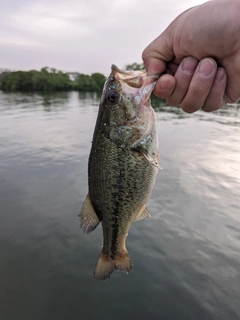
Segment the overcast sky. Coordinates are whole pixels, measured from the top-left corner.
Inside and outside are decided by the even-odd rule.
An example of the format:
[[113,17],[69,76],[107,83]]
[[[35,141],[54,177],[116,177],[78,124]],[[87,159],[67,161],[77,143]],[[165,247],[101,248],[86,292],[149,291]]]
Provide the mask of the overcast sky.
[[1,9],[0,26],[0,68],[7,68],[13,70],[22,70],[39,69],[45,66],[53,67],[65,71],[76,71],[89,74],[98,71],[108,76],[112,62],[121,68],[128,64],[135,62],[141,62],[141,54],[143,49],[156,37],[160,34],[177,15],[188,8],[204,2],[199,0],[76,0],[0,0]]

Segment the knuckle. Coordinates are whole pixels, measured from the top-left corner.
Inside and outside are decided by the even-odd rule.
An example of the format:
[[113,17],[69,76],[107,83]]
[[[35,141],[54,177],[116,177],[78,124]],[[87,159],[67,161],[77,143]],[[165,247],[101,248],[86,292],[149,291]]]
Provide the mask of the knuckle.
[[181,102],[181,100],[173,98],[174,97],[170,97],[166,99],[168,104],[170,104],[172,106],[180,106]]
[[145,49],[144,49],[142,53],[142,57],[143,61],[146,61],[148,58],[148,52],[147,48]]
[[225,97],[224,95],[226,103],[236,103],[239,99],[240,97],[232,98],[234,97],[229,97],[229,96],[225,94]]
[[195,103],[190,101],[186,102],[183,101],[180,106],[181,106],[182,110],[186,112],[187,113],[193,113],[199,110],[202,106],[202,105],[200,106]]
[[189,106],[183,106],[181,105],[182,110],[185,112],[190,114],[195,112],[199,110],[201,108],[196,108],[196,107],[191,105]]
[[221,108],[225,103],[223,99],[217,103],[215,102],[206,102],[202,108],[203,111],[208,112],[212,112],[217,110]]

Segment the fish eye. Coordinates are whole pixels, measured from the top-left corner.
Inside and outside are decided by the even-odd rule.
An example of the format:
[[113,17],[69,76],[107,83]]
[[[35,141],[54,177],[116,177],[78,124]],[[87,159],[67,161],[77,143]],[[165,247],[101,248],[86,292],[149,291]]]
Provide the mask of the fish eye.
[[117,92],[113,90],[109,92],[108,93],[106,97],[107,101],[111,104],[116,104],[118,102],[119,98],[119,96]]

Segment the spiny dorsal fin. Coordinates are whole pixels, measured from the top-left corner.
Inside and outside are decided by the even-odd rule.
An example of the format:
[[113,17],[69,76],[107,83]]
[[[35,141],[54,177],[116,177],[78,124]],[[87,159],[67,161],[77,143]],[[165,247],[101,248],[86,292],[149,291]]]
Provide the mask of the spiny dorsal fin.
[[133,221],[134,222],[148,218],[152,217],[151,216],[148,212],[148,211],[145,206],[145,204],[140,210],[136,217]]
[[80,218],[80,226],[81,230],[85,233],[89,233],[93,231],[98,225],[100,221],[94,209],[90,198],[88,194],[82,206],[82,208],[79,216]]

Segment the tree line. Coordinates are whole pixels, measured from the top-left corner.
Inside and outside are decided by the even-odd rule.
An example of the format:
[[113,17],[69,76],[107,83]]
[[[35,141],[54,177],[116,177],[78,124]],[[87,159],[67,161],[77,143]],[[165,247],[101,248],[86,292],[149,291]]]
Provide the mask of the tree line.
[[[0,90],[7,91],[14,91],[33,92],[37,91],[41,92],[62,91],[76,90],[85,92],[90,91],[98,92],[102,91],[103,86],[106,80],[105,76],[100,73],[94,73],[90,75],[78,73],[65,73],[59,70],[52,68],[45,67],[38,71],[34,70],[28,71],[18,71],[0,70]],[[125,66],[126,70],[136,70],[144,68],[143,64],[133,63]],[[74,74],[74,78],[70,77]]]
[[104,83],[106,79],[104,75],[100,73],[94,73],[90,75],[82,74],[75,73],[76,77],[73,79],[69,78],[71,74],[67,73],[51,68],[46,67],[38,71],[34,70],[28,71],[3,71],[0,75],[0,89],[4,91],[18,91],[31,92],[38,91],[43,92],[76,90],[81,91],[95,91],[97,92],[102,90]]

